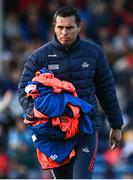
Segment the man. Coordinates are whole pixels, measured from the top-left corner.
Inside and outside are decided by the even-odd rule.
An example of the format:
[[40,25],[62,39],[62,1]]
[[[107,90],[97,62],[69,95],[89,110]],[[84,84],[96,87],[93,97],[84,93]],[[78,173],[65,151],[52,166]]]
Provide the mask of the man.
[[96,155],[98,146],[98,129],[99,129],[97,105],[96,100],[96,95],[104,111],[108,117],[109,124],[111,129],[110,131],[109,142],[112,149],[118,147],[121,140],[121,128],[123,124],[123,120],[116,95],[113,78],[109,67],[108,62],[100,46],[90,41],[85,41],[80,39],[79,34],[81,27],[81,20],[79,15],[75,9],[71,7],[64,7],[55,12],[53,19],[54,31],[55,32],[54,39],[38,49],[33,52],[28,58],[25,64],[24,69],[19,85],[18,91],[20,103],[27,114],[32,114],[33,105],[33,101],[27,101],[25,94],[24,89],[27,84],[27,81],[29,81],[35,76],[35,72],[43,67],[47,68],[53,72],[55,76],[61,80],[65,80],[70,82],[76,87],[76,91],[79,97],[91,104],[94,108],[95,112],[92,118],[92,122],[94,131],[94,135],[81,134],[80,141],[75,148],[76,152],[76,157],[71,160],[71,162],[66,165],[52,169],[57,179],[70,179],[74,178],[79,179],[88,179],[92,178],[92,174]]

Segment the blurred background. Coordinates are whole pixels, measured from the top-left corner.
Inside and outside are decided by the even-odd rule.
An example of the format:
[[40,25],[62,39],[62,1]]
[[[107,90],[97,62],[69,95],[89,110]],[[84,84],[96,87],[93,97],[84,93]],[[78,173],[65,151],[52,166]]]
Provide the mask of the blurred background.
[[80,14],[83,22],[82,26],[81,37],[85,39],[90,39],[102,46],[107,56],[115,79],[118,98],[122,111],[125,124],[123,128],[123,140],[120,147],[114,151],[110,151],[108,147],[108,142],[109,130],[107,121],[100,107],[101,125],[99,145],[98,154],[95,166],[93,178],[102,179],[104,178],[109,179],[133,179],[133,0],[49,0],[13,0],[9,2],[9,0],[0,0],[0,178],[7,179],[40,179],[49,178],[49,173],[46,171],[42,171],[38,162],[34,146],[33,146],[29,132],[23,123],[22,118],[23,112],[19,104],[17,97],[17,86],[27,56],[34,50],[50,40],[52,37],[52,30],[51,19],[54,12],[63,5],[71,5],[78,8]]

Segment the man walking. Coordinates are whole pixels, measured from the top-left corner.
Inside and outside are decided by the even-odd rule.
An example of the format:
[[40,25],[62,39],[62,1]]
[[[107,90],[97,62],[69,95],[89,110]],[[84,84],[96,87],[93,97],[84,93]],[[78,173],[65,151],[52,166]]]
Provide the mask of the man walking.
[[98,145],[99,116],[97,108],[96,97],[98,98],[100,104],[108,118],[108,121],[111,129],[110,130],[109,142],[112,149],[113,149],[119,146],[121,139],[121,128],[123,124],[122,116],[116,95],[114,83],[111,71],[108,64],[108,61],[105,56],[101,47],[93,42],[85,40],[80,39],[79,34],[81,27],[81,20],[77,10],[72,7],[63,7],[55,12],[53,19],[54,32],[55,32],[53,40],[36,50],[28,57],[24,67],[24,70],[21,77],[18,89],[19,100],[22,107],[25,113],[33,115],[33,110],[34,100],[28,101],[24,90],[27,83],[29,81],[35,76],[35,72],[44,67],[52,71],[56,77],[62,80],[69,81],[75,86],[78,97],[79,97],[92,105],[94,109],[94,114],[91,118],[92,123],[94,132],[93,135],[88,135],[84,133],[80,133],[80,139],[79,143],[75,147],[76,155],[68,164],[61,166],[57,168],[53,168],[53,171],[57,179],[88,179],[92,178],[93,169],[97,151]]

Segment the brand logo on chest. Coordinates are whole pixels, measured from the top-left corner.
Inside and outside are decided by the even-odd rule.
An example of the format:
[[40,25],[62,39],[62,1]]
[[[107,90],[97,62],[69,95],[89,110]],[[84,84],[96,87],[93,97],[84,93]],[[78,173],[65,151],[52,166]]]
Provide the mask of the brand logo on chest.
[[57,55],[55,54],[48,54],[48,57],[57,57]]
[[85,68],[89,67],[89,63],[85,61],[83,61],[81,65],[83,67],[81,68]]

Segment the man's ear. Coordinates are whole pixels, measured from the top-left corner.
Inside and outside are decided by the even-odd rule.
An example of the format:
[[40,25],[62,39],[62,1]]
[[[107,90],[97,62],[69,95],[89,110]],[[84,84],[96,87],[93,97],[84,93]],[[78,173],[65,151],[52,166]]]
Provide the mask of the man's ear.
[[79,29],[78,31],[79,33],[82,27],[82,24],[81,23],[78,25],[78,29]]

